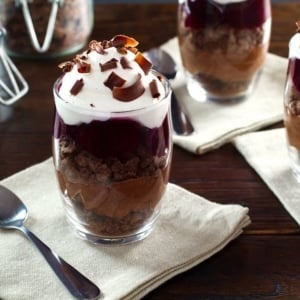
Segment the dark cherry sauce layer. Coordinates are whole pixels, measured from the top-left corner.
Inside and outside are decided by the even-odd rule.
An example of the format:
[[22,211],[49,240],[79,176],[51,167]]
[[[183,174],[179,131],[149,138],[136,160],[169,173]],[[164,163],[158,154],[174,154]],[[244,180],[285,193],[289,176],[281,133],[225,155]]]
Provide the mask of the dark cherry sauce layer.
[[270,0],[249,0],[236,3],[231,3],[222,5],[212,0],[187,0],[186,3],[182,5],[181,9],[183,9],[186,15],[185,26],[194,29],[198,29],[205,28],[209,23],[209,26],[228,25],[237,29],[254,28],[262,25],[271,15]]
[[169,138],[169,129],[167,115],[165,118],[161,126],[150,129],[131,119],[125,118],[114,118],[104,121],[97,121],[95,120],[88,124],[72,125],[66,125],[58,114],[57,112],[55,115],[54,130],[54,137],[58,139],[63,136],[67,136],[73,139],[77,147],[82,150],[86,151],[98,158],[104,159],[112,157],[116,157],[121,160],[125,160],[130,159],[137,150],[140,145],[149,150],[150,154],[154,156],[164,156],[168,150]]
[[291,58],[289,59],[288,68],[288,76],[291,78],[296,89],[300,92],[300,59],[296,58]]

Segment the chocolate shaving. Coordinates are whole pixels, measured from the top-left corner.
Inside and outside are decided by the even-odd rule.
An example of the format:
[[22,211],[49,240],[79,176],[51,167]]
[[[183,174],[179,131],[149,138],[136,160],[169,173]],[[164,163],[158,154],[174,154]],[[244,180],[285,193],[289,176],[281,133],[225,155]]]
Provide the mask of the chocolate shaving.
[[300,33],[300,20],[299,20],[297,21],[296,22],[297,29],[296,32],[299,33]]
[[150,83],[149,86],[151,94],[153,98],[158,98],[160,97],[160,93],[158,87],[157,82],[154,78]]
[[136,82],[132,85],[124,88],[120,87],[114,87],[113,90],[113,97],[118,100],[125,102],[128,102],[134,100],[143,94],[145,90],[144,86],[143,86],[141,78],[142,78],[141,74],[138,74],[138,77]]
[[102,64],[100,62],[99,66],[100,65],[101,72],[107,71],[108,70],[113,69],[117,67],[117,62],[118,60],[114,58],[113,58],[108,61]]
[[118,47],[120,48],[116,48],[119,54],[120,53],[122,55],[126,55],[127,53],[127,48],[123,47]]
[[126,80],[119,76],[114,72],[112,72],[108,77],[104,83],[104,85],[111,89],[112,91],[115,87],[119,87],[123,86],[126,81]]
[[149,75],[148,74],[152,67],[152,63],[147,59],[146,58],[141,52],[138,52],[135,57],[135,60],[139,65],[142,69],[144,71],[145,75]]
[[89,63],[82,61],[78,61],[77,64],[77,69],[79,73],[89,73],[91,69],[91,65]]
[[61,69],[62,69],[63,72],[66,73],[71,71],[74,65],[74,63],[70,61],[68,61],[66,62],[61,63],[57,66]]
[[74,84],[70,91],[71,94],[75,96],[76,95],[80,92],[84,85],[84,84],[82,77],[81,79],[77,80]]
[[138,52],[138,49],[135,47],[129,47],[128,50],[135,54],[139,53]]
[[121,56],[120,63],[123,69],[132,69],[132,66],[131,68],[129,60],[125,57],[123,56],[122,58]]
[[139,43],[134,38],[124,35],[115,35],[111,40],[112,46],[117,48],[124,47],[136,47]]
[[86,60],[89,58],[84,54],[82,54],[78,57],[82,60]]
[[112,42],[107,40],[103,40],[102,43],[103,48],[106,49],[112,47]]
[[107,52],[105,51],[103,46],[102,43],[95,40],[92,40],[89,44],[89,50],[93,50],[102,55],[106,54]]

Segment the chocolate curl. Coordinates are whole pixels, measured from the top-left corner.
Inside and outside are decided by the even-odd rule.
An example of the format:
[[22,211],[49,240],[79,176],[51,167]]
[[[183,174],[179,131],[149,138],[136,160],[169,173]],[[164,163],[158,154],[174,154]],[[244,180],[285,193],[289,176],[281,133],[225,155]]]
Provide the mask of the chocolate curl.
[[148,60],[146,58],[141,52],[138,52],[135,57],[135,60],[139,65],[142,69],[144,71],[145,75],[149,75],[148,74],[152,67],[152,63]]
[[106,54],[107,52],[105,51],[103,46],[102,43],[95,40],[92,40],[89,44],[89,50],[93,50],[102,55]]
[[112,90],[115,88],[113,87],[121,87],[127,81],[123,79],[123,78],[119,76],[114,72],[112,72],[108,77],[104,83],[105,87],[106,86]]
[[132,85],[124,88],[120,87],[114,87],[113,90],[113,97],[118,100],[125,102],[128,102],[134,100],[139,97],[144,93],[145,89],[142,83],[141,77],[142,78],[141,74],[138,74],[138,77],[136,82]]
[[101,44],[105,50],[106,49],[112,47],[112,42],[107,40],[103,40]]
[[116,48],[119,54],[120,53],[122,55],[126,55],[127,53],[127,48],[125,47],[119,47],[117,48]]
[[84,85],[83,79],[82,78],[78,80],[77,80],[74,84],[70,91],[71,94],[75,96],[80,92]]
[[57,66],[61,69],[62,69],[63,72],[66,73],[71,71],[74,65],[74,63],[70,61],[68,61],[66,62],[61,63]]
[[111,40],[112,46],[117,48],[124,47],[135,47],[139,44],[138,41],[131,37],[124,35],[115,35]]
[[108,70],[113,69],[117,67],[117,62],[118,60],[114,58],[112,58],[112,59],[102,64],[100,62],[99,66],[100,65],[101,72],[107,71]]
[[160,93],[158,87],[157,82],[154,78],[150,83],[149,86],[151,94],[153,98],[158,98],[160,97]]
[[132,66],[131,68],[129,60],[125,57],[123,56],[122,58],[121,56],[120,63],[123,69],[132,69]]
[[137,54],[138,52],[138,48],[134,47],[130,47],[129,49],[128,47],[128,51],[133,52],[131,53]]

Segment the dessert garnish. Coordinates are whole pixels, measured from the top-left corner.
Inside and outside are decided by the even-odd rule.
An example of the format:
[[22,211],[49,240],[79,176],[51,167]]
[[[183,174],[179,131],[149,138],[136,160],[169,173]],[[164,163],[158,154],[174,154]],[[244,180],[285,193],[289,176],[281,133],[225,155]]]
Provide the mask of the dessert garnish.
[[71,94],[73,95],[77,95],[83,87],[84,83],[83,84],[83,79],[79,79],[81,80],[77,80],[74,84],[70,91]]
[[[150,82],[147,83],[143,80],[144,76],[147,76],[152,68],[152,63],[136,48],[139,44],[138,41],[131,37],[124,35],[116,35],[110,40],[98,41],[94,40],[90,42],[87,50],[81,54],[76,56],[73,61],[69,61],[59,64],[59,68],[65,73],[71,72],[76,64],[78,73],[94,73],[99,72],[104,73],[108,72],[106,79],[101,78],[103,84],[112,91],[113,98],[122,101],[127,102],[135,100],[143,94],[148,87],[153,98],[158,98],[160,94],[156,80],[160,79],[156,77]],[[76,95],[83,89],[85,79],[84,75],[81,79],[76,81],[70,90],[71,95]],[[132,77],[130,82],[117,72],[126,69],[131,69]],[[95,70],[92,61],[99,60],[99,70]],[[96,57],[94,55],[107,56],[107,61]],[[110,48],[115,48],[116,52],[110,51]],[[132,68],[134,64],[136,68]]]
[[148,74],[152,67],[152,63],[148,60],[139,52],[136,55],[135,60],[140,66],[143,70],[146,76]]
[[300,33],[300,20],[299,20],[297,21],[296,22],[297,29],[296,32],[299,33]]
[[100,68],[102,72],[106,71],[110,69],[113,69],[117,67],[117,62],[118,60],[114,58],[112,58],[112,59],[108,61],[103,64],[100,63]]
[[111,42],[112,46],[118,48],[123,47],[127,48],[132,47],[137,47],[139,43],[139,42],[133,38],[125,35],[117,35],[111,39]]
[[149,87],[150,87],[151,94],[153,98],[157,98],[161,95],[160,94],[157,84],[156,80],[152,80],[150,83]]
[[66,62],[61,63],[57,66],[61,69],[62,69],[63,72],[66,73],[71,71],[74,65],[74,63],[70,61],[68,61]]
[[137,98],[143,94],[145,90],[145,89],[142,83],[140,74],[138,74],[138,77],[136,81],[133,85],[123,88],[116,86],[114,86],[113,91],[113,97],[121,101],[127,102]]
[[127,58],[125,57],[121,57],[120,62],[124,70],[125,69],[130,69],[133,67],[131,67],[129,62]]
[[104,85],[113,90],[114,87],[121,87],[126,81],[126,80],[117,75],[115,72],[111,72],[107,79],[104,83]]

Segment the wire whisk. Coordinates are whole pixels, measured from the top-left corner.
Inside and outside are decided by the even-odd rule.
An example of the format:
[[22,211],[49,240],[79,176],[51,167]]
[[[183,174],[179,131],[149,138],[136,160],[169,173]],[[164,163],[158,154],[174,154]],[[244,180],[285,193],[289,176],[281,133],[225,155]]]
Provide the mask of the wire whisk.
[[20,72],[12,61],[7,54],[5,50],[4,43],[5,36],[6,34],[5,29],[0,27],[0,104],[7,105],[11,105],[17,101],[21,98],[27,93],[29,89],[28,85],[26,81]]

